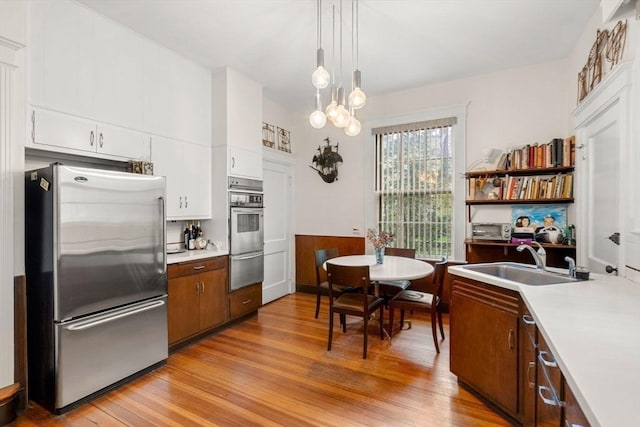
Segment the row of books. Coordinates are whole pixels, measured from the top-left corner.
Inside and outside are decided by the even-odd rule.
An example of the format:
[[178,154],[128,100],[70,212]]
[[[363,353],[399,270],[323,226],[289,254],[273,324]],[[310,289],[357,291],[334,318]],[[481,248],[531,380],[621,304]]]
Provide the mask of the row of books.
[[573,197],[573,173],[564,173],[566,174],[548,175],[522,176],[508,176],[497,178],[469,178],[468,200],[524,200],[555,199],[565,199]]
[[562,167],[570,167],[575,165],[575,137],[572,136],[564,139],[556,138],[545,144],[534,143],[526,145],[520,149],[514,149],[501,155],[496,165],[496,170],[509,170]]

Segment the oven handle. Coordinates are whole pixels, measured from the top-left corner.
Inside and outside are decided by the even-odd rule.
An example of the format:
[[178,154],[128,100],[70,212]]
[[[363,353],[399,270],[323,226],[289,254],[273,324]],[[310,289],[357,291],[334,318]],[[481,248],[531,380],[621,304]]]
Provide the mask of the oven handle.
[[246,260],[255,258],[262,257],[264,256],[264,252],[262,251],[258,252],[252,253],[251,254],[242,256],[232,255],[232,259],[235,260]]

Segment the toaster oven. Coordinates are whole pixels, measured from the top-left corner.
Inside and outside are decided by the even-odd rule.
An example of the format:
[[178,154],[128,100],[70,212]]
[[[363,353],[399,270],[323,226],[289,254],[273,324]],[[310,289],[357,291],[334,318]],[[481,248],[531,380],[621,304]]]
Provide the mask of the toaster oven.
[[509,241],[511,238],[511,224],[507,223],[471,223],[471,238],[475,240],[488,240]]

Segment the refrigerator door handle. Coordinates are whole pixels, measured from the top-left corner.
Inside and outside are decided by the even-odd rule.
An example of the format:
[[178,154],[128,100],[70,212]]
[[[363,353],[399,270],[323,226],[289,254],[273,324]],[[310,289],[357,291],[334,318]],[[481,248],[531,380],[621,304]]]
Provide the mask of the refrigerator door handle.
[[113,321],[136,314],[146,311],[154,309],[161,306],[165,305],[165,301],[155,301],[155,302],[144,305],[140,307],[133,308],[110,316],[104,317],[100,319],[92,321],[82,322],[65,327],[66,330],[73,331],[79,331],[89,329],[96,326]]
[[256,252],[249,255],[245,255],[241,256],[232,255],[233,259],[236,260],[246,260],[264,256],[264,252],[262,251],[258,252]]
[[162,239],[163,243],[163,274],[167,273],[167,254],[166,250],[167,246],[166,209],[166,202],[164,197],[159,197],[160,202],[162,210],[162,216],[161,220],[163,225],[162,230],[163,235]]

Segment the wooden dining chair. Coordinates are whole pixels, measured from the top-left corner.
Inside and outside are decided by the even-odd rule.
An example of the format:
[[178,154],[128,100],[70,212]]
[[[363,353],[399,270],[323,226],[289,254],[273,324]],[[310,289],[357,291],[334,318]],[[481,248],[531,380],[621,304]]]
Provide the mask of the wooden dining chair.
[[[378,284],[380,293],[383,297],[385,302],[385,306],[388,306],[389,299],[391,298],[399,292],[408,288],[412,283],[408,280],[401,280],[397,281],[380,281]],[[387,247],[385,250],[385,255],[409,258],[415,258],[416,250],[411,248],[403,248]]]
[[[339,256],[339,252],[337,248],[331,248],[329,249],[320,249],[315,251],[315,265],[316,287],[316,301],[315,318],[318,319],[321,297],[323,290],[328,290],[328,282],[326,279],[326,273],[322,265],[328,260]],[[343,289],[336,289],[338,295],[341,293]]]
[[[327,262],[327,273],[329,285],[329,302],[330,306],[329,315],[329,324],[328,351],[331,351],[333,334],[333,323],[334,315],[338,313],[341,317],[348,315],[362,317],[364,322],[363,329],[364,338],[363,349],[363,359],[367,359],[368,333],[368,323],[371,316],[377,309],[379,312],[378,316],[381,340],[384,339],[383,320],[383,299],[367,293],[370,283],[369,266],[339,266]],[[347,287],[363,291],[359,293],[342,293],[334,299],[334,292],[337,287]],[[343,332],[346,332],[346,322],[342,322],[342,326]]]
[[433,283],[435,291],[433,294],[408,289],[400,291],[389,303],[389,318],[390,322],[389,327],[389,335],[392,336],[394,329],[394,313],[396,309],[400,310],[400,330],[404,322],[404,318],[405,310],[427,312],[431,314],[431,325],[433,338],[436,351],[440,353],[436,328],[438,323],[442,339],[444,340],[444,332],[440,307],[444,282],[444,278],[448,261],[444,260],[434,264]]

